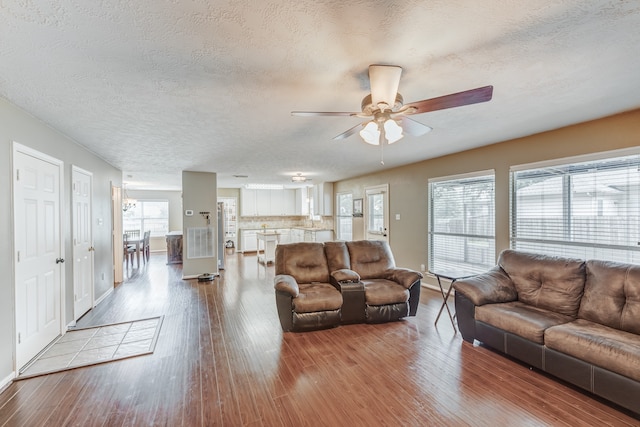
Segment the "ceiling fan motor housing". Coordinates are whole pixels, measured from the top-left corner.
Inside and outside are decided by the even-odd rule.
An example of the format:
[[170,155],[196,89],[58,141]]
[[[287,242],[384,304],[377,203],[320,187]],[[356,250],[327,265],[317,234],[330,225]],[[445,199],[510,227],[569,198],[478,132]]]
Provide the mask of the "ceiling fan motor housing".
[[394,112],[399,110],[403,105],[403,98],[401,94],[397,92],[396,96],[395,103],[392,107],[382,103],[377,105],[373,105],[371,93],[362,99],[361,107],[363,114],[369,116],[373,116],[377,110],[382,110],[381,105],[386,107],[385,110],[389,109]]

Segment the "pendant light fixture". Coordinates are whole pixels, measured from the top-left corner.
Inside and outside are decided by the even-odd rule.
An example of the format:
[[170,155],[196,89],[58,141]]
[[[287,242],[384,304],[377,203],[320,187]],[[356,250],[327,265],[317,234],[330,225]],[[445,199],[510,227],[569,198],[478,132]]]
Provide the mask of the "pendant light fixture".
[[124,196],[122,200],[122,210],[125,212],[136,207],[137,202],[138,201],[134,199],[129,197],[126,188],[126,184],[127,183],[123,184],[123,190]]

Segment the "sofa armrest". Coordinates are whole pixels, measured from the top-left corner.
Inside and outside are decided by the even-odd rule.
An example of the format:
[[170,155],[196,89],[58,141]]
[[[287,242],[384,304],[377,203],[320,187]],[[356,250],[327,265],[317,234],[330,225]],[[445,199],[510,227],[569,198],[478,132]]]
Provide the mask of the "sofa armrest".
[[401,285],[406,289],[410,289],[414,284],[420,281],[423,277],[422,273],[412,270],[405,268],[400,268],[396,267],[386,271],[382,278],[396,282]]
[[339,269],[331,272],[331,277],[337,282],[360,282],[360,275],[356,272],[352,270],[348,269]]
[[503,303],[517,300],[518,296],[514,284],[510,278],[498,265],[487,272],[482,274],[455,281],[453,286],[456,291],[462,294],[472,302],[475,306],[479,306],[490,303]]
[[274,279],[274,288],[278,291],[286,293],[290,295],[294,298],[298,296],[299,292],[299,287],[296,280],[291,275],[276,275]]

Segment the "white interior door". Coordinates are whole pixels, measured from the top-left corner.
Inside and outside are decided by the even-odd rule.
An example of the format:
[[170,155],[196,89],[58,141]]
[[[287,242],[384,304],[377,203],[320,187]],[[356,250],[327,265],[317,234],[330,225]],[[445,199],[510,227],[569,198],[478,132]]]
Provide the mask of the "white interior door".
[[365,238],[368,240],[382,240],[389,241],[389,197],[388,184],[378,186],[365,188],[365,207],[364,211],[365,223]]
[[92,223],[91,219],[92,199],[92,173],[72,165],[72,229],[73,251],[74,295],[74,319],[78,320],[82,315],[92,308],[93,302],[94,276],[94,250],[92,236]]
[[63,247],[61,243],[61,187],[63,166],[62,162],[31,150],[18,144],[14,144],[14,230],[15,264],[16,368],[21,368],[62,333],[62,314],[64,298],[64,289]]

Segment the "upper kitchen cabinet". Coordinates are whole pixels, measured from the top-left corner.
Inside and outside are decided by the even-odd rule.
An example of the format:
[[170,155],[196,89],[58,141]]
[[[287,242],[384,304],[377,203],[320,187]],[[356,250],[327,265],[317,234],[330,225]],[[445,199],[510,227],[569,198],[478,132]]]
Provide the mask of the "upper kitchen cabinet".
[[296,215],[303,216],[309,216],[309,202],[311,187],[302,187],[294,190],[295,192],[295,204],[294,208],[295,208]]
[[296,209],[296,193],[294,189],[271,190],[256,190],[241,188],[241,216],[291,216],[300,215]]
[[257,198],[256,193],[258,190],[249,189],[241,188],[240,195],[240,216],[257,216],[258,209],[257,208]]
[[333,216],[333,183],[327,182],[322,183],[316,184],[313,187],[313,214],[323,216]]

